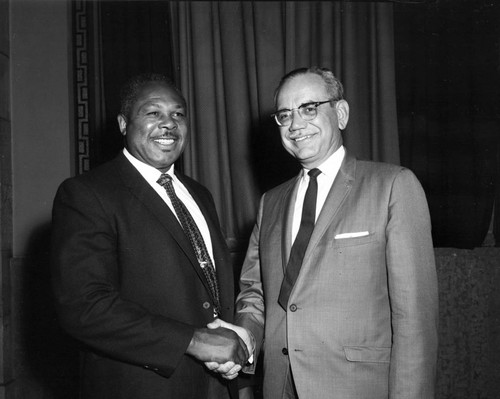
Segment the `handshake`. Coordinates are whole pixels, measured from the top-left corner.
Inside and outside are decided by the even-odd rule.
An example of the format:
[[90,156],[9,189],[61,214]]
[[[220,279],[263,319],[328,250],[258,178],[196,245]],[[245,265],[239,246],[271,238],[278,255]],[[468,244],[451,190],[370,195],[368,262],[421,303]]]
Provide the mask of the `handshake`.
[[196,330],[187,349],[186,353],[203,362],[209,370],[219,373],[224,378],[230,380],[236,378],[243,366],[253,363],[253,354],[255,347],[255,341],[251,333],[246,329],[226,322],[220,319],[216,319],[204,328]]

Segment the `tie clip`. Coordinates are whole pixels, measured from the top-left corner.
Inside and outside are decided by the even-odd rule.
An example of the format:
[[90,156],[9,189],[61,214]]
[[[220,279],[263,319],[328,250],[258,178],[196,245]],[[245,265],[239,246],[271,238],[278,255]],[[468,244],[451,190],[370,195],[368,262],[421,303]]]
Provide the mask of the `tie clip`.
[[198,261],[201,268],[204,269],[208,263],[209,262],[203,261]]

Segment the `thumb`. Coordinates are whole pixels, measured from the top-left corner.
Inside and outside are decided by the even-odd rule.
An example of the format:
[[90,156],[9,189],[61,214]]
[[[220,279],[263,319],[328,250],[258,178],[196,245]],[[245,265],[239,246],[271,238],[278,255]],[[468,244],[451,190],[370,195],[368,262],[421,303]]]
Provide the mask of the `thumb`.
[[210,329],[215,329],[221,327],[223,322],[218,318],[215,319],[215,320],[207,324],[207,327]]

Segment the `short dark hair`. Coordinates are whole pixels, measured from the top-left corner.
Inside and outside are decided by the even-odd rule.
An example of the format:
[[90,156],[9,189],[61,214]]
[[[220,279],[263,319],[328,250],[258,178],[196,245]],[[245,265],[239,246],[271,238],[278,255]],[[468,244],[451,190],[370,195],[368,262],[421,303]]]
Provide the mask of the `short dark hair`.
[[338,100],[343,99],[344,93],[343,86],[339,79],[336,77],[330,69],[316,66],[309,67],[304,67],[293,70],[288,73],[282,77],[275,91],[274,96],[274,102],[276,106],[277,96],[280,90],[285,83],[297,76],[302,75],[309,73],[316,74],[322,78],[326,85],[327,91],[331,99]]
[[135,102],[140,91],[146,84],[153,82],[159,82],[163,83],[177,92],[186,106],[186,101],[181,91],[175,84],[172,79],[165,75],[158,73],[141,73],[129,79],[122,87],[120,91],[120,112],[124,117],[129,118],[132,106]]

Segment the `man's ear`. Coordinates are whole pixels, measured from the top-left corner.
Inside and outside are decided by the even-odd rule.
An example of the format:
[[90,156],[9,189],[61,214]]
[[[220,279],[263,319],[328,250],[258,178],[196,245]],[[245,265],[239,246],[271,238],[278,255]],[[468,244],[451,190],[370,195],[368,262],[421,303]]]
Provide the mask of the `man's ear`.
[[119,126],[120,131],[123,136],[127,135],[126,134],[126,131],[127,121],[125,116],[121,114],[118,114],[117,118]]
[[346,128],[349,118],[349,106],[346,100],[340,100],[335,103],[335,106],[337,111],[338,125],[339,129],[343,130]]

